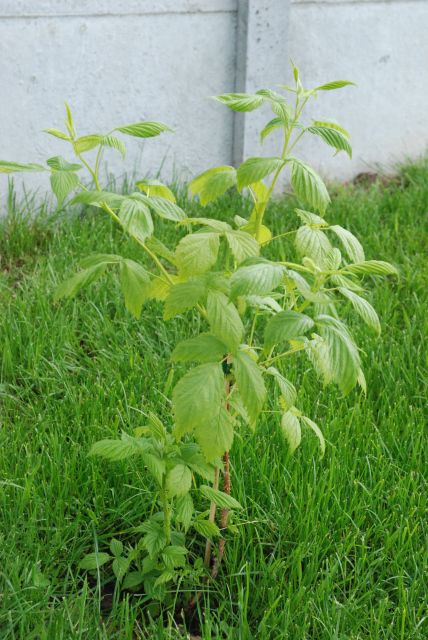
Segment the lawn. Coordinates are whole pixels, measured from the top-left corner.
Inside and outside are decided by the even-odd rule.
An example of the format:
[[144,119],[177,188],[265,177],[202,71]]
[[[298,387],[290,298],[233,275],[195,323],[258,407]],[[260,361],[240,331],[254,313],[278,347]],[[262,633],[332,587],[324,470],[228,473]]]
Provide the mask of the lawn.
[[[363,360],[368,386],[367,398],[355,390],[344,399],[335,387],[324,388],[302,358],[288,376],[300,386],[301,409],[321,426],[327,439],[327,454],[320,460],[316,440],[307,435],[294,456],[289,455],[277,424],[267,411],[255,434],[242,431],[232,447],[232,467],[242,473],[232,476],[233,493],[246,508],[235,534],[227,542],[226,558],[217,581],[206,586],[198,605],[199,629],[193,633],[207,639],[372,640],[421,640],[428,637],[426,515],[427,489],[426,398],[427,360],[423,345],[427,332],[428,162],[404,167],[395,180],[333,188],[328,220],[344,225],[362,239],[367,257],[388,260],[400,267],[400,279],[373,280],[371,300],[382,319],[382,335],[379,342],[360,325],[356,335],[364,349]],[[143,470],[133,463],[107,463],[86,456],[92,442],[143,425],[143,410],[152,409],[168,420],[171,387],[178,374],[170,369],[170,344],[194,332],[196,320],[191,315],[163,324],[159,323],[160,307],[154,302],[137,322],[125,310],[114,278],[86,289],[76,300],[53,303],[54,286],[74,271],[80,258],[93,251],[140,257],[139,250],[96,210],[70,211],[56,218],[31,198],[19,202],[10,194],[8,215],[0,226],[0,343],[1,347],[0,428],[0,636],[2,640],[84,640],[186,637],[178,617],[149,607],[141,594],[129,594],[115,604],[100,584],[88,583],[76,566],[85,553],[105,547],[113,534],[126,542],[152,506],[152,494]],[[240,199],[228,195],[201,212],[181,194],[181,205],[197,214],[226,219],[242,212]],[[266,213],[276,234],[291,228],[293,201],[277,200]],[[272,243],[272,256],[288,259],[294,254],[291,240]]]

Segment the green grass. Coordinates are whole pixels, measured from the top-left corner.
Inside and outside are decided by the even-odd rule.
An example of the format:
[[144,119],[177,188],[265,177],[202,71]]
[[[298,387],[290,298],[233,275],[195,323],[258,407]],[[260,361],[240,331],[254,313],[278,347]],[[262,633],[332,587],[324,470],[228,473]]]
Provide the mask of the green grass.
[[[327,455],[320,461],[315,440],[308,434],[295,456],[289,457],[275,422],[267,413],[255,435],[243,431],[232,446],[233,493],[246,506],[245,520],[228,542],[226,559],[217,582],[206,588],[199,603],[202,639],[376,640],[422,640],[428,636],[426,585],[426,446],[424,423],[426,364],[427,255],[428,164],[405,167],[397,180],[382,186],[335,188],[328,219],[348,227],[362,239],[368,258],[388,259],[400,267],[401,280],[374,281],[372,300],[382,319],[383,333],[379,342],[357,327],[368,384],[367,399],[355,391],[346,399],[333,387],[323,388],[302,358],[288,374],[300,387],[300,407],[321,425],[328,441]],[[0,227],[0,341],[1,349],[0,422],[0,636],[2,640],[85,640],[184,637],[171,616],[154,614],[152,620],[141,596],[128,596],[102,616],[99,590],[88,587],[76,566],[84,553],[105,546],[113,534],[125,540],[151,507],[152,497],[143,472],[126,463],[107,464],[86,456],[92,442],[142,424],[141,410],[149,408],[169,417],[167,379],[171,346],[181,337],[195,331],[197,319],[181,319],[161,325],[158,305],[145,308],[141,321],[134,321],[124,309],[114,278],[91,287],[75,300],[54,305],[51,297],[56,284],[73,271],[79,258],[93,251],[139,256],[138,250],[98,213],[70,214],[56,220],[30,200],[18,206],[11,197],[8,216]],[[279,200],[267,214],[276,233],[294,226],[292,204]],[[202,213],[222,217],[239,213],[240,202],[231,195]],[[276,243],[271,255],[291,257],[291,242]]]

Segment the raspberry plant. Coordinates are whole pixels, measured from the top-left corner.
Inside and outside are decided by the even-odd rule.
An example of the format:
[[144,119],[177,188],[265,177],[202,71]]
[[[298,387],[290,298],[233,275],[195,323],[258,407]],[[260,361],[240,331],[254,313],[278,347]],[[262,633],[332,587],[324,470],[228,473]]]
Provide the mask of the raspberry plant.
[[[172,391],[172,429],[166,428],[159,418],[149,413],[147,425],[117,440],[104,440],[94,444],[90,453],[113,461],[138,455],[153,480],[160,509],[137,529],[145,535],[124,554],[122,543],[113,540],[111,553],[91,554],[82,561],[82,567],[91,570],[111,561],[119,584],[130,589],[143,583],[146,594],[162,599],[167,583],[201,575],[201,562],[188,563],[184,536],[191,528],[206,538],[204,570],[216,576],[224,551],[231,510],[242,508],[231,494],[229,454],[236,430],[255,429],[268,399],[277,398],[274,414],[292,453],[300,444],[303,429],[315,433],[323,455],[326,445],[319,425],[299,410],[298,391],[285,374],[295,357],[306,357],[325,384],[334,383],[346,395],[357,385],[366,390],[359,349],[345,318],[352,310],[376,336],[380,333],[380,319],[366,297],[365,277],[396,275],[396,269],[386,262],[366,259],[361,242],[345,228],[329,222],[326,213],[330,198],[325,184],[317,172],[294,154],[303,136],[316,136],[338,153],[352,154],[348,131],[332,120],[324,119],[304,121],[305,105],[320,93],[345,87],[353,83],[340,80],[305,90],[293,64],[294,86],[282,86],[283,94],[267,88],[252,94],[229,93],[216,99],[238,113],[267,107],[274,113],[261,132],[261,141],[274,133],[282,138],[281,156],[247,158],[239,167],[221,166],[209,169],[191,181],[190,191],[203,207],[234,187],[253,203],[249,219],[237,216],[227,222],[205,217],[189,217],[177,204],[172,190],[157,180],[140,180],[131,195],[120,195],[101,189],[99,172],[101,153],[109,146],[124,154],[124,145],[115,133],[147,138],[169,129],[160,122],[143,122],[116,128],[107,134],[76,135],[71,110],[67,107],[66,133],[50,128],[47,132],[69,143],[80,165],[57,156],[47,161],[59,207],[77,190],[70,203],[100,207],[141,247],[147,259],[140,263],[120,255],[93,254],[82,261],[80,270],[56,290],[56,298],[70,297],[111,270],[118,273],[126,307],[138,319],[144,304],[153,299],[163,302],[163,321],[185,314],[200,314],[204,331],[177,344],[172,350],[171,360],[189,367]],[[296,229],[273,236],[264,215],[277,183],[288,179],[299,207],[295,209]],[[299,261],[274,261],[264,256],[268,246],[293,233]],[[155,233],[157,216],[173,222],[184,234],[174,247],[168,247]],[[1,162],[0,171],[46,170],[43,166]],[[198,513],[193,500],[195,492],[210,501],[209,511]],[[88,169],[94,188],[86,188],[78,176],[81,168]],[[84,155],[96,148],[95,164],[91,166]],[[198,486],[192,481],[196,475],[211,483]],[[212,553],[212,540],[219,538],[217,553]]]

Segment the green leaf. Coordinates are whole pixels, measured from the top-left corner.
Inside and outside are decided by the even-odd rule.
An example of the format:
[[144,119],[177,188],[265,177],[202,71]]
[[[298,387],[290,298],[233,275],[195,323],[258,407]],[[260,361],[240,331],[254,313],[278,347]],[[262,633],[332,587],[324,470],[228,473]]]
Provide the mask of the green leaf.
[[132,571],[127,574],[124,578],[122,585],[122,589],[131,590],[138,588],[142,584],[144,580],[144,574],[139,571]]
[[258,256],[260,251],[260,246],[256,239],[247,232],[239,230],[226,231],[225,236],[234,257],[238,263],[240,263],[247,258],[250,257]]
[[357,238],[350,232],[342,227],[338,225],[333,225],[328,228],[332,231],[337,235],[341,242],[347,254],[352,261],[357,263],[364,262],[365,258],[364,250],[361,244]]
[[126,459],[141,452],[132,440],[104,439],[93,444],[89,452],[88,456],[99,456],[112,461],[117,461]]
[[293,116],[293,111],[292,107],[288,104],[284,96],[275,91],[268,89],[262,89],[255,92],[259,95],[265,98],[266,101],[269,102],[273,112],[279,117],[283,124],[287,124]]
[[176,574],[173,570],[167,570],[157,577],[154,583],[155,588],[165,584],[170,581],[173,580]]
[[387,262],[375,260],[371,260],[348,265],[340,271],[345,274],[360,275],[398,275],[398,270],[394,266]]
[[233,442],[234,432],[233,428],[234,422],[229,412],[222,405],[218,405],[211,417],[207,416],[206,422],[201,422],[195,430],[195,436],[207,461],[211,462],[215,461],[231,448]]
[[118,264],[124,259],[120,256],[115,254],[91,254],[87,256],[80,261],[80,266],[85,269],[101,265]]
[[322,292],[321,291],[313,292],[309,284],[305,278],[301,274],[297,272],[292,270],[288,270],[288,275],[295,284],[297,289],[302,296],[306,299],[317,304],[328,304],[332,299]]
[[219,407],[225,399],[224,381],[221,363],[208,363],[197,366],[186,373],[176,385],[173,392],[173,406],[176,422],[176,433],[180,435],[193,430],[202,423],[207,424],[212,417],[218,413]]
[[231,294],[233,298],[239,296],[268,294],[280,284],[286,272],[285,266],[260,258],[254,259],[243,265],[241,265],[231,277]]
[[258,365],[251,356],[244,352],[238,352],[233,360],[233,370],[238,390],[251,422],[255,423],[263,407],[266,397],[266,390],[261,370]]
[[182,523],[185,531],[189,529],[192,519],[194,511],[194,507],[192,498],[189,492],[183,495],[178,497],[175,504],[175,517],[177,522]]
[[237,182],[239,190],[260,180],[261,180],[268,175],[284,166],[285,163],[283,159],[278,157],[250,157],[240,165],[237,171]]
[[236,351],[241,341],[244,330],[243,324],[235,305],[222,293],[218,291],[210,291],[207,300],[207,315],[212,333],[226,344],[229,350],[232,352]]
[[110,543],[110,550],[113,555],[113,556],[117,557],[122,555],[123,551],[123,543],[117,539],[113,538]]
[[177,567],[184,567],[186,563],[186,556],[188,553],[187,549],[184,547],[176,545],[173,545],[166,547],[162,553],[162,558],[167,569],[173,569]]
[[304,225],[299,228],[296,233],[295,242],[297,250],[301,256],[305,256],[311,258],[315,264],[321,268],[327,268],[328,257],[333,248],[326,234],[320,229]]
[[323,380],[324,384],[330,384],[333,380],[333,374],[330,353],[330,347],[326,340],[318,334],[313,334],[311,340],[308,340],[305,344],[305,348],[307,355],[313,366],[316,372]]
[[275,379],[279,388],[283,402],[284,408],[288,410],[294,405],[297,397],[297,393],[296,389],[293,384],[284,377],[276,368],[271,366],[266,371],[267,374],[272,375]]
[[357,384],[358,375],[360,368],[360,359],[358,350],[352,338],[343,323],[333,317],[325,315],[320,315],[315,320],[321,336],[325,341],[328,347],[328,356],[329,360],[328,365],[331,372],[331,378],[337,384],[345,395]]
[[41,172],[46,171],[46,168],[41,165],[34,163],[27,164],[5,161],[0,161],[0,173],[30,172]]
[[326,446],[324,437],[318,425],[309,418],[305,416],[301,416],[301,421],[305,423],[316,435],[319,441],[321,452],[321,457],[323,457],[325,453]]
[[290,310],[286,310],[279,313],[270,318],[266,326],[264,338],[265,340],[265,346],[268,350],[277,345],[304,334],[314,326],[313,320],[309,317],[301,313]]
[[312,207],[322,213],[324,213],[330,201],[329,194],[323,181],[319,175],[310,167],[301,161],[294,158],[291,160],[292,164],[291,183],[294,191],[297,197],[307,203]]
[[69,194],[72,191],[79,185],[79,178],[77,174],[70,171],[54,171],[50,177],[51,187],[57,199],[58,208],[62,205],[64,200]]
[[152,121],[146,121],[117,127],[115,130],[130,136],[142,138],[148,138],[156,136],[163,132],[172,131],[172,129],[165,124],[160,122]]
[[42,130],[46,133],[60,139],[68,141],[71,141],[71,139],[68,135],[57,129],[53,128],[49,128]]
[[250,306],[262,311],[277,312],[281,312],[282,308],[274,298],[269,296],[262,296],[250,295],[245,297],[245,302]]
[[105,271],[106,265],[102,264],[79,271],[70,278],[60,284],[55,291],[54,296],[54,301],[57,301],[62,298],[70,298],[75,296],[81,288],[92,283],[102,275]]
[[71,108],[67,102],[65,102],[66,114],[66,126],[70,134],[70,136],[74,138],[76,135],[73,120]]
[[126,153],[126,148],[123,142],[118,138],[109,134],[102,137],[101,142],[102,147],[108,147],[117,150],[121,155],[124,160]]
[[176,199],[172,191],[168,187],[158,180],[154,179],[146,179],[136,182],[136,186],[147,195],[151,197],[155,195],[168,200],[171,202],[175,203]]
[[111,556],[107,553],[99,552],[95,552],[86,555],[79,563],[79,568],[86,570],[93,570],[104,565],[110,560],[111,560]]
[[126,309],[137,319],[141,316],[142,305],[147,298],[147,288],[150,281],[149,275],[141,265],[129,259],[123,259],[120,264],[120,280],[122,292],[124,296]]
[[150,411],[149,411],[147,416],[148,420],[148,424],[147,427],[155,438],[156,440],[161,441],[165,440],[167,432],[164,425],[157,415]]
[[70,163],[61,156],[56,156],[47,160],[48,166],[54,171],[69,171],[73,172],[77,171],[82,168],[81,164],[74,163]]
[[77,154],[80,154],[91,150],[100,145],[102,140],[103,136],[99,134],[91,134],[80,137],[73,142],[73,146]]
[[231,509],[243,509],[242,505],[232,496],[222,491],[218,490],[206,485],[201,485],[199,489],[203,496],[209,500],[215,503],[218,507],[222,508]]
[[182,275],[193,275],[203,273],[208,270],[216,263],[219,249],[219,237],[218,233],[204,232],[197,232],[186,236],[178,243],[175,254],[177,264]]
[[213,482],[215,473],[214,467],[211,463],[207,463],[205,458],[201,453],[199,445],[195,442],[189,442],[185,443],[181,443],[180,450],[180,455],[182,459],[194,472],[210,482]]
[[119,208],[122,203],[125,199],[125,197],[112,192],[100,191],[82,191],[75,196],[71,202],[71,204],[84,204],[88,205],[99,206],[105,203],[113,209]]
[[300,209],[295,209],[296,213],[303,222],[310,226],[318,226],[325,227],[329,224],[321,217],[316,214]]
[[356,86],[355,83],[347,80],[337,80],[322,85],[315,88],[314,90],[316,91],[323,90],[323,91],[332,90],[343,88],[343,87],[353,85],[351,86]]
[[187,362],[194,361],[203,363],[208,362],[217,362],[221,360],[227,352],[227,346],[215,336],[208,334],[201,334],[195,337],[179,342],[172,353],[171,360],[178,362]]
[[132,237],[144,243],[145,239],[151,236],[154,230],[152,218],[148,207],[142,202],[133,198],[125,198],[120,206],[119,215],[120,222],[125,231]]
[[221,535],[220,531],[217,525],[213,522],[206,520],[194,520],[193,525],[194,529],[202,536],[209,539],[217,537]]
[[346,136],[335,128],[330,127],[323,125],[319,125],[315,126],[311,126],[306,128],[307,131],[322,138],[328,145],[334,148],[338,151],[345,151],[351,159],[352,157],[352,148]]
[[264,100],[263,96],[245,93],[229,93],[215,96],[215,99],[221,102],[231,109],[238,112],[247,112],[252,111],[258,108],[263,104]]
[[147,551],[149,555],[152,559],[156,557],[162,550],[166,545],[167,542],[165,534],[161,525],[152,520],[147,523],[148,526],[144,529],[146,530],[146,534],[143,539],[143,544]]
[[185,219],[186,215],[182,209],[176,204],[169,199],[154,195],[147,198],[147,202],[146,203],[159,217],[170,220],[175,222],[179,222]]
[[189,188],[192,195],[199,195],[200,205],[205,206],[210,202],[215,200],[226,192],[230,188],[236,185],[236,168],[226,165],[212,168],[199,175],[190,183]]
[[291,454],[298,448],[301,442],[301,429],[299,419],[290,411],[286,411],[282,416],[281,423],[281,427],[282,433],[287,442],[289,446],[289,450]]
[[275,117],[265,125],[260,134],[260,139],[262,143],[267,136],[271,134],[274,131],[279,128],[285,128],[286,124],[283,119],[279,117]]
[[158,484],[160,486],[162,486],[164,476],[166,469],[165,461],[163,459],[159,458],[157,454],[147,453],[149,452],[142,452],[142,458],[144,463],[150,473]]
[[221,232],[232,230],[232,227],[226,222],[215,219],[203,217],[199,217],[195,218],[186,218],[180,222],[183,224],[190,224],[203,225],[215,231]]
[[170,496],[180,496],[188,493],[191,487],[192,477],[190,469],[186,465],[178,464],[167,473],[166,480],[166,487]]
[[206,288],[203,282],[199,280],[190,280],[183,283],[179,283],[172,286],[168,295],[165,301],[164,315],[165,321],[177,315],[193,308],[204,298],[206,292]]
[[366,300],[347,288],[339,287],[339,292],[351,302],[356,311],[367,325],[371,328],[380,336],[381,331],[381,327],[378,315],[372,305]]
[[348,131],[339,125],[335,122],[330,121],[326,121],[314,120],[313,123],[315,126],[322,127],[326,127],[332,129],[334,129],[340,133],[347,138],[350,138],[350,135]]
[[122,434],[122,439],[120,440],[107,438],[94,443],[88,453],[89,456],[99,456],[108,460],[124,460],[135,454],[140,454],[144,451],[145,445],[140,441],[126,434]]

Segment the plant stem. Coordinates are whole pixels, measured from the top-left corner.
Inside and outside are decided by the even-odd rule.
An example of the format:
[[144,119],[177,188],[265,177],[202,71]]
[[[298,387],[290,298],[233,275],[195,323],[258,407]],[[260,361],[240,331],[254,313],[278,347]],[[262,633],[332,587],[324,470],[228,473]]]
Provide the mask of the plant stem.
[[153,252],[147,247],[145,243],[138,240],[137,241],[140,245],[156,264],[160,271],[165,277],[170,284],[174,284],[173,280],[168,272],[162,264],[154,252]]
[[87,168],[94,180],[97,192],[101,190],[97,175],[95,172],[81,155],[82,154],[76,153],[76,155],[79,159],[84,165]]
[[161,491],[161,498],[164,516],[164,531],[166,539],[166,544],[169,545],[171,541],[171,513],[166,486],[165,485],[166,477],[165,475]]
[[264,366],[272,364],[273,362],[278,360],[289,355],[296,353],[304,349],[304,346],[300,347],[300,346],[291,349],[275,356],[264,361],[259,363],[260,365]]
[[[231,491],[230,460],[229,451],[226,451],[223,456],[223,472],[224,476],[223,481],[223,492],[230,495]],[[224,555],[226,541],[225,537],[222,537],[219,542],[218,553],[216,558],[214,559],[211,576],[215,579],[218,574],[220,564]],[[230,510],[226,508],[221,508],[220,527],[224,532],[227,528]],[[226,395],[226,410],[230,412],[230,404],[228,400],[231,388],[230,378],[226,375],[224,383]],[[225,361],[230,364],[230,356]]]
[[[204,564],[207,569],[209,569],[211,564],[211,552],[212,544],[210,539],[207,539],[205,547]],[[211,522],[215,522],[216,510],[217,509],[216,504],[213,500],[210,505],[209,520]],[[215,467],[213,486],[214,490],[218,490],[219,484],[219,468]]]

